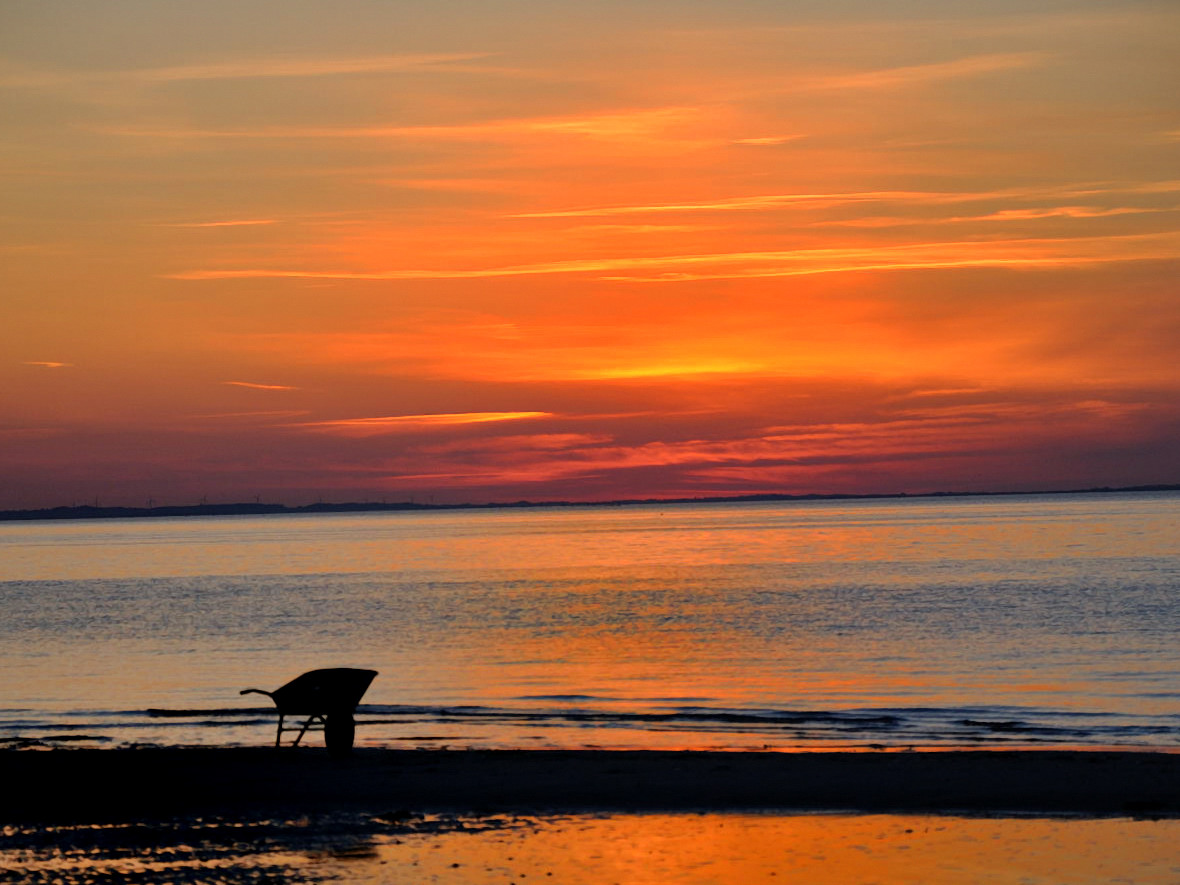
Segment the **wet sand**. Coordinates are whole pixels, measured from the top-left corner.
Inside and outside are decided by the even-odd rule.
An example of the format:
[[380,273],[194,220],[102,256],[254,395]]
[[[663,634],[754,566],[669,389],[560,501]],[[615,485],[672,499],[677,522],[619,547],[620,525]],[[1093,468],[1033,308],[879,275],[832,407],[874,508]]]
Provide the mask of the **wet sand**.
[[1065,814],[1091,816],[1180,817],[1180,753],[1097,751],[807,752],[392,750],[362,748],[346,759],[331,759],[322,748],[164,748],[19,750],[0,751],[0,824],[140,821],[219,816],[440,813],[462,814],[767,810],[963,814]]

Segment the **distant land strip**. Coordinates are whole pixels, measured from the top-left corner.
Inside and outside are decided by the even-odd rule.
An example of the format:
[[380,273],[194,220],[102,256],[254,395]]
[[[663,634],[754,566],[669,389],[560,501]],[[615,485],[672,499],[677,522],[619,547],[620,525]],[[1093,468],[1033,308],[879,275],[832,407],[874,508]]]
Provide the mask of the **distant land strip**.
[[1127,487],[1098,487],[1081,489],[983,492],[973,491],[909,493],[847,494],[828,493],[794,494],[765,493],[733,496],[625,499],[583,502],[558,500],[443,504],[408,502],[382,502],[318,503],[294,506],[254,502],[133,507],[82,505],[0,511],[0,521],[58,520],[63,519],[105,519],[258,515],[278,514],[425,511],[487,509],[626,506],[631,505],[663,505],[795,501],[902,499],[1115,493],[1180,492],[1180,484],[1153,484]]

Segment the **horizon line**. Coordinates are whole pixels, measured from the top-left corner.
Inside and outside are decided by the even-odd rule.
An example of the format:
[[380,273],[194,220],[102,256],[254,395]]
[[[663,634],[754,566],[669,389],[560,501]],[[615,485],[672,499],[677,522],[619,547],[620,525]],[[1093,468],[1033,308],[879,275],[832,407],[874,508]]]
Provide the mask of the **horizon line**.
[[415,501],[381,502],[362,501],[331,503],[322,501],[301,505],[253,502],[207,503],[149,506],[58,505],[53,507],[0,510],[0,521],[28,521],[70,519],[153,518],[200,516],[267,515],[298,513],[336,513],[386,511],[618,506],[659,504],[668,505],[786,501],[859,500],[1073,494],[1180,492],[1180,483],[1154,483],[1144,485],[1010,491],[948,491],[860,493],[764,493],[666,498],[629,498],[582,501],[561,500],[439,503],[420,503]]

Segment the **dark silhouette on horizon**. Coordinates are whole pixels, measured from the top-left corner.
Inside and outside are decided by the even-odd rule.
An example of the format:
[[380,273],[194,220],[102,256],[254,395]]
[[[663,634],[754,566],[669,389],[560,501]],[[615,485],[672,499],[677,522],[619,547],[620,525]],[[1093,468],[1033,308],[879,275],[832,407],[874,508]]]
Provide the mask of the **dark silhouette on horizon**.
[[657,504],[661,505],[793,501],[1023,496],[1028,495],[1070,495],[1074,494],[1180,492],[1180,484],[1159,483],[1133,486],[1015,491],[974,491],[863,493],[807,493],[803,494],[757,493],[742,495],[665,498],[633,498],[587,501],[552,500],[479,503],[429,504],[410,502],[376,503],[372,502],[318,503],[305,505],[268,504],[255,502],[137,507],[78,505],[24,510],[0,510],[0,521],[73,519],[146,518],[202,516],[239,516],[281,514],[318,514],[363,512],[576,507],[594,507]]
[[[355,709],[378,672],[373,670],[346,668],[328,668],[310,671],[299,676],[272,692],[255,688],[243,689],[240,694],[256,693],[266,695],[274,701],[279,715],[275,743],[276,748],[282,746],[282,732],[299,731],[291,746],[298,746],[305,733],[310,730],[324,730],[326,747],[332,756],[343,756],[351,752],[355,733]],[[308,716],[301,726],[283,727],[286,716]]]

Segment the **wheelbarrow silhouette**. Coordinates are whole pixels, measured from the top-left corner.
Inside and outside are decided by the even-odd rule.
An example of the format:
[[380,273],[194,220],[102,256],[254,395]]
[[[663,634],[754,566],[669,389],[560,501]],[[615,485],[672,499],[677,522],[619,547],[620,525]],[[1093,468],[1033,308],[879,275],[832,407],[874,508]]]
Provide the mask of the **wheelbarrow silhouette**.
[[[330,668],[308,671],[272,692],[255,688],[242,690],[239,694],[258,693],[268,696],[274,701],[279,715],[276,734],[275,747],[281,747],[283,732],[299,732],[290,746],[297,746],[308,731],[323,730],[325,737],[325,745],[331,755],[347,755],[352,749],[355,731],[354,713],[359,702],[378,673],[373,670],[346,668]],[[284,726],[287,716],[308,717],[301,725]]]

